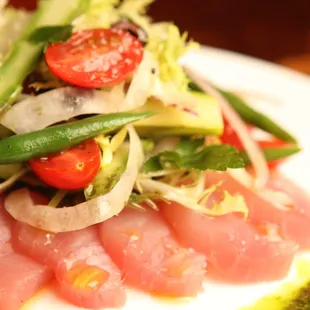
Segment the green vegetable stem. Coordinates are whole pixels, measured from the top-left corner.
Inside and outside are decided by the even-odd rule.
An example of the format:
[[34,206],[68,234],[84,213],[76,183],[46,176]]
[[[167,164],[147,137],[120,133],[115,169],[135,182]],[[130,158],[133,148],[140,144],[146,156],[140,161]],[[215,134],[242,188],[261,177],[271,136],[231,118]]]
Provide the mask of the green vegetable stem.
[[[265,157],[268,162],[285,158],[289,156],[291,156],[301,151],[301,147],[300,149],[297,145],[287,145],[289,146],[277,147],[273,147],[263,148],[262,150]],[[250,161],[245,151],[239,152],[242,157],[246,165],[250,165]]]
[[34,33],[40,28],[44,26],[49,26],[66,25],[86,10],[88,6],[89,0],[50,0],[46,1],[42,1],[38,9],[29,24],[20,38],[14,45],[10,52],[6,57],[0,69],[0,106],[2,109],[4,105],[12,103],[21,90],[23,82],[27,75],[32,71],[39,60],[46,42],[35,42],[29,39],[32,33]]
[[150,116],[154,114],[153,112],[142,112],[140,113],[116,113],[112,114],[95,116],[78,121],[46,128],[41,130],[20,135],[15,135],[0,141],[0,164],[9,164],[27,161],[35,157],[41,157],[49,154],[58,152],[72,146],[80,143],[85,140],[92,138],[100,134],[110,132],[122,126]]
[[[267,116],[255,110],[246,104],[244,100],[243,100],[238,96],[230,92],[225,91],[220,89],[218,89],[224,97],[241,117],[244,121],[257,127],[263,130],[268,133],[269,133],[283,141],[291,142],[293,143],[297,143],[296,139],[289,133],[287,131],[277,124]],[[189,86],[193,90],[202,92],[202,90],[195,84],[192,81]]]

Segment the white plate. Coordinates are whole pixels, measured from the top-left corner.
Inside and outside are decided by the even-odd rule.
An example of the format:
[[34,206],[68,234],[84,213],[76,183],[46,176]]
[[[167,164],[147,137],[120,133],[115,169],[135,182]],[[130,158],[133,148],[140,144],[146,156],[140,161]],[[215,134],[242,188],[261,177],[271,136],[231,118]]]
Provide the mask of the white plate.
[[[309,175],[310,171],[310,81],[308,77],[269,63],[240,55],[212,48],[204,48],[199,52],[193,52],[186,55],[182,60],[192,66],[218,85],[230,89],[259,94],[263,94],[267,98],[271,98],[274,103],[260,99],[252,99],[251,103],[277,120],[299,138],[305,151],[288,162],[283,169],[290,177],[310,191]],[[161,301],[149,295],[130,290],[128,294],[128,300],[124,310],[146,309],[151,310],[164,309],[171,310],[196,310],[200,309],[219,310],[234,310],[246,305],[250,304],[262,296],[272,291],[282,282],[244,286],[236,286],[214,283],[206,281],[204,287],[206,292],[190,302]],[[44,290],[24,308],[30,310],[75,310],[80,309],[66,303],[58,298],[51,292]]]

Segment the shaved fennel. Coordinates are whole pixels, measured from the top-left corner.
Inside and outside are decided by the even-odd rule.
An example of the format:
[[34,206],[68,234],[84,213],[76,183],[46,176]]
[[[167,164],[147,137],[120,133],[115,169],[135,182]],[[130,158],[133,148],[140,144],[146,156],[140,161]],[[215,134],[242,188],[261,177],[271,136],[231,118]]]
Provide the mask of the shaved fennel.
[[77,205],[73,207],[55,208],[44,205],[36,205],[32,199],[29,190],[25,188],[17,190],[9,194],[5,201],[5,209],[17,220],[38,228],[56,233],[81,229],[106,220],[120,213],[128,201],[130,196],[140,168],[143,161],[143,152],[140,140],[133,127],[129,126],[129,130],[130,142],[128,159],[125,170],[120,179],[110,192],[106,194]]
[[154,77],[152,70],[156,63],[153,57],[150,53],[146,52],[140,65],[130,84],[127,94],[125,94],[123,83],[114,87],[110,90],[89,90],[73,87],[67,87],[55,89],[34,97],[30,97],[14,105],[0,120],[1,124],[18,134],[39,130],[59,122],[68,120],[79,115],[92,114],[105,114],[129,111],[144,105],[149,95],[149,93],[153,85]]
[[258,188],[263,188],[266,184],[268,180],[269,176],[269,169],[266,160],[262,151],[255,141],[250,135],[247,129],[245,124],[240,117],[234,110],[220,92],[216,90],[213,86],[200,76],[193,72],[194,71],[186,66],[185,70],[192,78],[198,86],[206,92],[215,97],[219,103],[222,109],[224,115],[227,120],[238,135],[248,155],[255,170],[256,176],[256,181],[254,185]]

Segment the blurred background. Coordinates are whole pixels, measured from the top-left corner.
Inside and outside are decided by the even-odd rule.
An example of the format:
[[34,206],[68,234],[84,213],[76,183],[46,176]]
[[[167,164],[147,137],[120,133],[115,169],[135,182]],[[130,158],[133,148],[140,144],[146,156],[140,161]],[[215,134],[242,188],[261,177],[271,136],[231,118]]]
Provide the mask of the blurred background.
[[[188,31],[191,38],[203,44],[238,52],[274,62],[280,63],[297,70],[310,74],[310,0],[186,0],[156,0],[151,6],[149,13],[157,21],[164,20],[173,21],[184,31]],[[36,0],[10,0],[13,5],[30,9],[35,8]]]

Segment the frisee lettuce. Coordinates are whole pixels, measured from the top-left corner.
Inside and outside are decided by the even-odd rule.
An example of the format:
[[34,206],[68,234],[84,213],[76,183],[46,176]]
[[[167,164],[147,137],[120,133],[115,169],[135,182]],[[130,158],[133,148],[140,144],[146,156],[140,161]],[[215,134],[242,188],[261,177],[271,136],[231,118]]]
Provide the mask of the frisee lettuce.
[[171,23],[162,22],[160,23],[155,23],[151,25],[151,29],[149,42],[147,46],[147,49],[152,52],[158,61],[161,80],[166,83],[173,82],[178,89],[185,91],[187,90],[189,81],[182,67],[178,62],[179,58],[183,56],[188,50],[199,47],[198,43],[191,42],[187,43],[187,33],[181,34],[177,26]]
[[244,167],[244,162],[238,151],[233,147],[229,145],[214,145],[204,146],[204,139],[187,139],[183,138],[177,145],[175,151],[163,151],[153,156],[146,161],[144,165],[144,172],[156,171],[176,168],[188,170],[193,170],[204,171],[209,169],[221,171],[225,171],[229,168],[240,168]]
[[144,194],[150,193],[158,195],[163,199],[176,202],[191,210],[210,216],[220,216],[231,213],[242,213],[246,219],[248,213],[248,209],[244,199],[240,194],[232,195],[226,191],[222,200],[216,202],[210,207],[206,207],[206,202],[209,198],[217,189],[219,185],[215,185],[202,191],[200,189],[201,182],[199,182],[195,185],[191,186],[173,186],[160,181],[144,178],[138,180],[140,187]]
[[90,29],[95,28],[110,28],[111,25],[116,22],[120,19],[120,17],[115,7],[121,2],[118,0],[89,0],[89,7],[87,11],[83,14],[77,18],[73,22],[74,30]]

